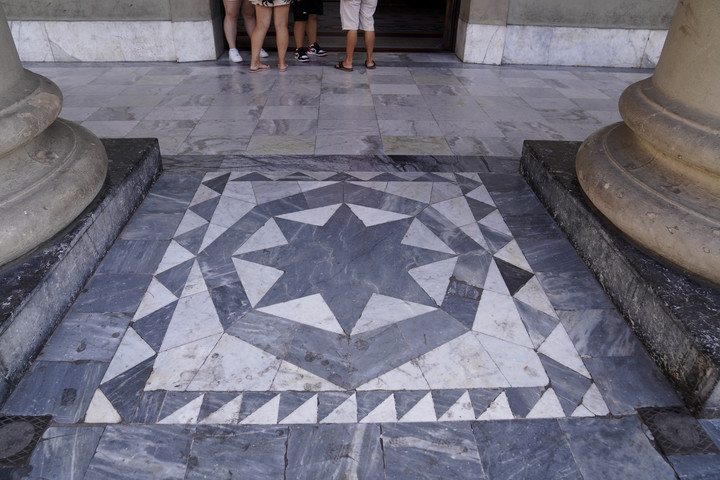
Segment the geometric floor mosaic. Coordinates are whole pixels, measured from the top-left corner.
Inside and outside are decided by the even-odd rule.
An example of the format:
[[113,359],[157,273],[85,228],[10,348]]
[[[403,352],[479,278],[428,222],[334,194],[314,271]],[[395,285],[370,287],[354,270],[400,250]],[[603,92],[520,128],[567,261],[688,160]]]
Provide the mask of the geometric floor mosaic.
[[609,410],[536,277],[477,173],[302,172],[265,174],[232,171],[208,173],[198,189],[85,415],[86,423],[261,424],[431,422],[502,419],[606,416]]

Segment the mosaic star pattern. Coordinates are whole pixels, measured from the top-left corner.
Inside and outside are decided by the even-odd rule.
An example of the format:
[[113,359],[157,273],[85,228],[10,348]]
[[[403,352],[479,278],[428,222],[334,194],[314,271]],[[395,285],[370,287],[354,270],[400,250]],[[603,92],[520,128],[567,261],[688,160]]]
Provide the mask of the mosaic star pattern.
[[208,172],[197,191],[87,411],[85,422],[248,424],[307,423],[420,422],[608,415],[608,408],[526,259],[477,173],[296,173]]

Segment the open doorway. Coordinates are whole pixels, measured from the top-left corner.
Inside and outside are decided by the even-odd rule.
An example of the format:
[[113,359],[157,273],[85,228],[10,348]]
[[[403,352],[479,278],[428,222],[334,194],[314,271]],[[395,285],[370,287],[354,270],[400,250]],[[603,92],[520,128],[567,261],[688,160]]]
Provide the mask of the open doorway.
[[[455,37],[459,12],[459,0],[380,0],[375,15],[376,43],[375,50],[379,52],[434,52],[454,50]],[[324,0],[324,14],[318,18],[318,41],[326,51],[343,51],[345,35],[342,31],[339,12],[339,0]],[[250,43],[241,20],[238,27],[238,49],[249,50]],[[274,31],[272,26],[269,30],[265,48],[269,50],[274,49]],[[294,41],[292,37],[292,13],[290,19],[291,40],[290,45],[294,50]],[[364,46],[360,39],[357,51],[364,51]]]

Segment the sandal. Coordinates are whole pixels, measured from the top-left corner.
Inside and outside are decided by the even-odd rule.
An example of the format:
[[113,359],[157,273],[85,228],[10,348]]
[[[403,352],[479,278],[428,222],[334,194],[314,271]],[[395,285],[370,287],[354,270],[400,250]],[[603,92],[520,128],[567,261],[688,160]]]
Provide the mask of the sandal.
[[278,65],[278,68],[279,72],[286,72],[288,68],[288,64],[283,64],[285,65]]
[[261,71],[269,70],[270,68],[270,66],[269,65],[261,64],[260,65],[254,66],[250,66],[250,70],[249,68],[250,73],[255,73]]
[[366,62],[365,65],[367,69],[376,69],[376,63],[373,61],[371,65],[368,65],[366,60]]
[[350,67],[345,67],[342,62],[340,62],[336,64],[335,63],[334,68],[337,69],[347,72],[352,72],[354,68]]

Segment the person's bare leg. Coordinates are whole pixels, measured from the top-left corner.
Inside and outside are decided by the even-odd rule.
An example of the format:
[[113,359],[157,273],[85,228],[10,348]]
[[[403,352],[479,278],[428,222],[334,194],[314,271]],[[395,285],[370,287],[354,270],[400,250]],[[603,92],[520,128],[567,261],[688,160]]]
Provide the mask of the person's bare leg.
[[273,7],[267,7],[259,5],[255,5],[256,17],[256,26],[253,31],[251,37],[251,59],[250,68],[255,69],[265,65],[260,62],[260,50],[264,41],[267,31],[270,25],[273,13]]
[[312,44],[317,42],[318,17],[317,14],[309,14],[308,18],[306,31],[308,39],[308,45],[312,45]]
[[290,4],[286,5],[281,5],[273,8],[274,21],[278,54],[278,66],[282,68],[286,68],[285,56],[289,42],[288,19],[289,18]]
[[375,41],[375,31],[365,31],[364,34],[365,45],[367,53],[367,57],[365,61],[365,66],[374,64],[373,56]]
[[225,10],[225,15],[223,23],[223,28],[226,40],[230,49],[236,48],[237,28],[238,17],[240,12],[241,1],[230,1],[224,0],[223,3]]
[[303,47],[303,42],[306,32],[306,28],[307,22],[303,21],[294,21],[294,39],[296,48],[300,48]]
[[249,38],[256,27],[255,9],[253,4],[248,0],[241,0],[242,5],[241,12],[242,17],[246,32]]
[[357,43],[357,30],[348,30],[346,38],[346,58],[342,61],[342,65],[347,68],[352,68],[353,59],[354,51],[356,47]]

